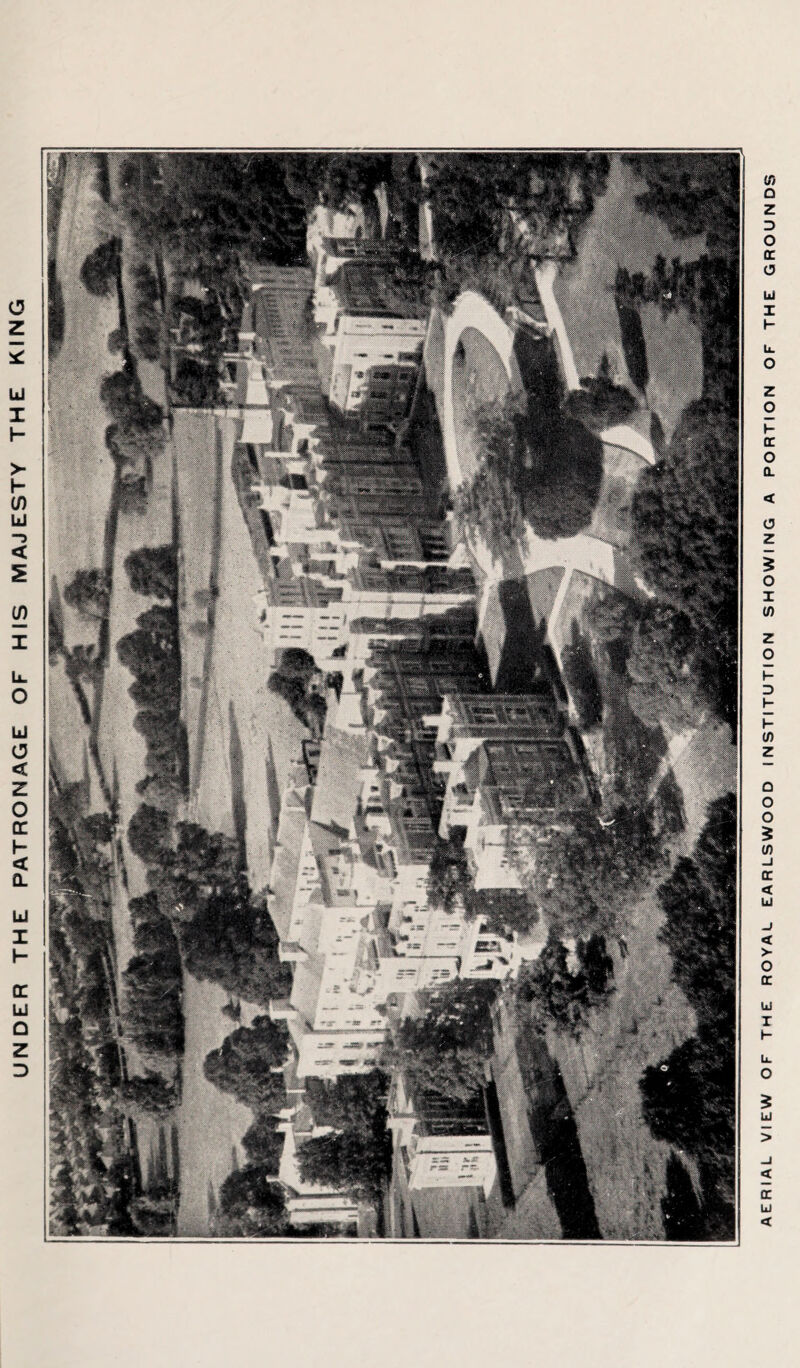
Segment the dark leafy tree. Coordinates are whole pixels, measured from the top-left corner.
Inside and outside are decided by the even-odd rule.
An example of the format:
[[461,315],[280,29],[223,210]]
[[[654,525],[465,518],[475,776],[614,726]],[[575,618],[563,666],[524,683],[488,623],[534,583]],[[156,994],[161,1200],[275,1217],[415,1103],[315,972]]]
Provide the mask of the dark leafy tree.
[[525,893],[512,889],[476,889],[461,833],[452,833],[447,840],[438,840],[429,863],[428,885],[428,897],[431,904],[450,912],[461,907],[468,920],[481,919],[489,929],[502,935],[509,935],[514,932],[524,935],[530,932],[538,920],[538,911],[531,903]]
[[387,1140],[385,1131],[382,1138],[364,1134],[361,1130],[349,1126],[341,1132],[332,1132],[306,1140],[298,1150],[298,1162],[303,1182],[330,1189],[347,1191],[356,1198],[374,1200],[379,1197],[387,1177]]
[[109,352],[113,354],[118,354],[124,352],[128,344],[128,339],[127,330],[123,327],[119,327],[109,332],[107,343]]
[[615,385],[608,375],[602,373],[595,377],[582,378],[580,389],[571,391],[564,400],[563,412],[593,432],[600,433],[609,428],[624,423],[637,408],[636,398],[626,388]]
[[702,1178],[705,1219],[709,1238],[726,1238],[733,1231],[735,1190],[736,1002],[736,865],[737,819],[735,794],[730,793],[712,803],[692,857],[679,860],[671,876],[658,890],[666,921],[660,933],[673,958],[673,976],[691,1004],[697,1020],[697,1034],[676,1048],[666,1060],[646,1070],[640,1082],[644,1115],[654,1134],[695,1156]]
[[219,1214],[223,1219],[216,1224],[217,1233],[256,1237],[278,1236],[284,1233],[287,1224],[284,1191],[264,1165],[250,1164],[229,1174],[222,1185],[219,1195]]
[[136,954],[129,962],[123,974],[123,1016],[125,1033],[144,1054],[167,1058],[182,1054],[184,1042],[184,1025],[182,1007],[182,980],[179,963],[168,963],[162,954]]
[[722,716],[729,720],[735,710],[738,618],[737,564],[738,552],[738,439],[736,418],[702,400],[686,409],[664,459],[642,473],[631,507],[636,547],[644,574],[662,600],[687,616],[695,628],[698,650],[695,667],[701,683]]
[[155,865],[159,864],[170,844],[172,832],[172,822],[168,812],[143,803],[137,809],[131,818],[128,827],[128,841],[132,851],[146,864]]
[[627,661],[627,670],[631,683],[628,690],[628,699],[632,710],[648,727],[665,726],[678,733],[698,723],[707,703],[701,687],[695,662],[698,652],[695,630],[689,616],[665,604],[653,602],[642,614],[634,631]]
[[110,296],[115,289],[119,259],[120,245],[118,239],[113,238],[101,244],[86,256],[81,267],[80,276],[82,283],[91,294],[101,297]]
[[518,997],[533,1006],[539,1025],[543,1028],[550,1024],[570,1035],[578,1037],[589,1018],[591,1010],[601,1006],[607,997],[613,976],[613,961],[607,953],[604,938],[595,935],[587,942],[579,941],[573,961],[566,947],[555,938],[550,938],[538,958],[523,968],[518,984]]
[[110,599],[111,581],[107,572],[99,568],[78,570],[64,590],[63,596],[66,603],[75,608],[85,617],[101,619],[107,617]]
[[64,654],[64,665],[67,676],[74,685],[83,682],[94,684],[101,678],[104,667],[103,660],[94,644],[76,644],[71,651]]
[[497,991],[497,984],[459,980],[433,994],[427,1010],[419,1019],[406,1019],[402,1024],[393,1043],[387,1047],[386,1061],[389,1066],[402,1070],[413,1088],[429,1090],[462,1102],[468,1101],[484,1085],[486,1062],[491,1053],[493,1038],[490,1007]]
[[275,1117],[267,1113],[259,1113],[242,1138],[242,1146],[250,1163],[262,1165],[269,1173],[277,1175],[283,1148],[284,1140],[283,1134],[277,1131]]
[[143,547],[129,553],[124,563],[132,588],[136,593],[173,602],[177,596],[177,561],[174,547],[171,543],[153,547]]
[[285,996],[291,987],[291,971],[278,958],[278,938],[268,914],[251,905],[247,891],[238,894],[228,893],[210,897],[181,930],[181,939],[187,971],[199,979],[217,982],[229,992],[245,1000],[267,1007],[272,999]]
[[88,815],[82,819],[81,825],[83,830],[92,842],[99,845],[108,845],[112,841],[114,832],[114,824],[111,816],[108,812],[100,811]]
[[548,925],[559,938],[586,937],[611,931],[621,910],[635,901],[664,858],[649,815],[643,810],[620,806],[602,827],[591,808],[568,813],[545,832],[524,825],[512,830],[510,853]]
[[131,1077],[122,1084],[119,1090],[120,1105],[133,1115],[163,1117],[170,1115],[179,1103],[179,1094],[175,1086],[164,1078],[162,1074],[149,1069],[145,1074]]
[[153,428],[159,426],[163,417],[163,411],[159,405],[145,395],[135,367],[129,360],[122,368],[104,377],[100,386],[100,398],[112,421],[124,428]]
[[285,1088],[282,1071],[288,1056],[288,1035],[284,1026],[271,1021],[268,1016],[255,1017],[251,1027],[241,1027],[228,1036],[220,1047],[207,1055],[204,1065],[204,1073],[207,1079],[221,1089],[232,1093],[236,1099],[259,1113],[274,1113],[285,1105]]

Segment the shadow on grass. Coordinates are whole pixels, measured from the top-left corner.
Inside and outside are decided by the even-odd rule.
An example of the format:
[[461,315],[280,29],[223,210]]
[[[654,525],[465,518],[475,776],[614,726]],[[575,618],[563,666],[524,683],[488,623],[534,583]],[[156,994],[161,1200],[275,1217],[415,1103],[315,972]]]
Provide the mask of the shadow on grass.
[[578,723],[582,730],[590,730],[599,726],[603,719],[603,697],[589,641],[579,630],[577,622],[573,619],[571,626],[571,639],[563,649],[561,655],[563,677],[578,718]]
[[551,1055],[543,1038],[531,1031],[516,1042],[528,1101],[528,1120],[532,1136],[545,1171],[547,1189],[557,1213],[565,1239],[601,1239],[602,1235],[597,1218],[579,1138],[577,1126],[558,1063]]
[[247,813],[244,790],[244,758],[240,735],[232,702],[229,702],[229,752],[232,816],[238,848],[239,863],[242,868],[246,868],[246,843]]
[[645,340],[639,310],[616,298],[616,303],[624,357],[630,378],[640,391],[645,392],[649,380],[649,370]]
[[498,584],[498,598],[505,625],[505,635],[494,687],[498,692],[513,693],[525,693],[546,681],[561,688],[560,676],[550,648],[545,644],[546,622],[537,623],[533,614],[526,581],[522,579],[509,579]]
[[442,434],[434,394],[428,386],[426,379],[422,378],[414,406],[413,415],[406,434],[407,444],[419,469],[430,514],[435,517],[441,516],[448,487],[447,467]]
[[667,1162],[666,1177],[667,1189],[661,1205],[665,1234],[668,1241],[702,1241],[707,1238],[706,1225],[701,1206],[688,1172],[675,1151],[671,1151]]

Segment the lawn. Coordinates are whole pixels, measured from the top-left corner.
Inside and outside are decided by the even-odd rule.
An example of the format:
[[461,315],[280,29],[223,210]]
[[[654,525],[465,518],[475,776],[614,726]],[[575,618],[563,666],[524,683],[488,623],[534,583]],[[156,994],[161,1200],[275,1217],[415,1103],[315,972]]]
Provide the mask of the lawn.
[[474,416],[476,408],[504,400],[510,388],[508,372],[498,352],[483,334],[475,328],[467,327],[462,331],[453,359],[452,377],[453,389],[453,410],[459,461],[465,480],[470,480],[476,472],[480,457],[480,450],[475,429]]
[[[605,354],[619,383],[629,385],[636,393],[641,363],[640,348],[634,348],[624,335],[615,301],[615,281],[618,268],[649,273],[658,254],[670,261],[677,255],[686,261],[698,259],[703,249],[704,237],[677,240],[661,220],[640,210],[634,200],[646,187],[629,163],[613,155],[607,185],[584,228],[576,258],[562,265],[554,286],[580,376],[596,375]],[[645,394],[650,411],[657,414],[668,441],[684,408],[703,391],[703,370],[700,332],[682,309],[665,319],[653,304],[640,310],[641,337],[647,374]]]

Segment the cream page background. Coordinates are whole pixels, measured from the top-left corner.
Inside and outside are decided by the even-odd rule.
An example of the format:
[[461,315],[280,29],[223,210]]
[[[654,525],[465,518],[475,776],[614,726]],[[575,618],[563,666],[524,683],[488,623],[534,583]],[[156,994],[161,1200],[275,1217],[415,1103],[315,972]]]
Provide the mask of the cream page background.
[[[0,303],[26,297],[29,489],[40,500],[41,154],[42,146],[459,146],[742,147],[745,155],[745,434],[741,1236],[740,1248],[370,1245],[44,1244],[41,902],[34,880],[30,889],[33,1069],[27,1081],[10,1079],[10,911],[3,913],[0,1090],[3,1097],[1,1342],[3,1368],[195,1368],[238,1362],[346,1365],[610,1364],[623,1368],[664,1365],[790,1363],[796,1355],[798,1088],[797,899],[800,652],[794,622],[798,573],[798,274],[797,15],[792,0],[654,4],[500,3],[267,3],[109,3],[32,1],[2,10]],[[777,682],[779,748],[774,776],[777,850],[774,1015],[774,1226],[758,1222],[758,953],[759,609],[761,294],[776,287],[779,407]],[[42,614],[36,579],[42,524],[33,517],[31,544],[32,646],[26,661],[35,679],[29,712],[41,756]],[[760,258],[761,185],[767,171],[778,177],[778,272],[765,283]],[[11,713],[8,658],[0,675],[3,871],[8,870],[7,762]],[[0,566],[8,566],[8,505],[0,515]],[[0,569],[1,623],[8,623],[9,574]],[[41,770],[31,783],[32,812],[41,811]]]

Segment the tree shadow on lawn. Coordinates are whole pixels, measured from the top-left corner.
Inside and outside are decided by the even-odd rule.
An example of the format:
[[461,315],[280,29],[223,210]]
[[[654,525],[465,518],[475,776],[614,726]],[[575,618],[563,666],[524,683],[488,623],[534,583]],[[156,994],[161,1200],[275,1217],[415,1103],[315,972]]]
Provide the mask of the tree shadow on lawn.
[[420,381],[420,390],[417,396],[411,421],[406,436],[406,441],[419,470],[430,515],[436,517],[441,516],[448,488],[447,466],[440,423],[434,395],[423,376]]
[[545,640],[547,625],[543,619],[537,623],[533,613],[527,583],[524,579],[509,579],[498,584],[498,598],[505,624],[505,635],[494,687],[497,692],[512,693],[526,693],[548,682],[562,702],[566,697],[558,668],[551,649]]
[[615,300],[619,323],[624,358],[630,378],[639,390],[644,393],[650,378],[645,338],[638,308],[623,302],[618,295]]
[[668,1241],[702,1241],[708,1238],[702,1209],[689,1174],[676,1152],[672,1150],[667,1161],[666,1176],[666,1192],[661,1204],[665,1234]]
[[247,812],[244,791],[244,769],[243,750],[232,702],[229,702],[229,752],[233,823],[239,851],[239,862],[242,868],[246,867],[246,844]]
[[587,731],[599,726],[603,719],[603,696],[589,639],[580,632],[577,621],[573,619],[571,625],[571,637],[561,653],[563,679],[576,712],[580,728]]
[[531,1030],[517,1038],[517,1050],[528,1103],[528,1120],[532,1137],[544,1168],[547,1188],[561,1224],[563,1238],[581,1240],[602,1238],[573,1111],[558,1063],[551,1054],[542,1036]]

